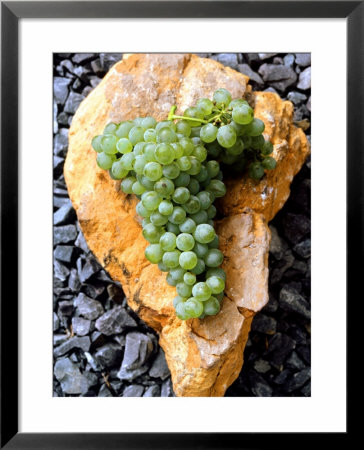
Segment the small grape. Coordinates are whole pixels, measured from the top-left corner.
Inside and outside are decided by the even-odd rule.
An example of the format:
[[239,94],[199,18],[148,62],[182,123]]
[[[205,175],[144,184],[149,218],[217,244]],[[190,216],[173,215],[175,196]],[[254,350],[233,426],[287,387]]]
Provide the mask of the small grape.
[[195,241],[192,235],[187,233],[182,233],[177,236],[176,243],[178,249],[184,252],[191,250],[192,250],[195,244]]
[[206,210],[208,218],[209,219],[213,219],[216,215],[217,211],[215,206],[213,205],[212,205]]
[[143,154],[148,162],[156,162],[155,151],[156,145],[153,143],[149,143],[147,144],[146,144],[143,150]]
[[178,165],[174,160],[172,163],[168,165],[164,165],[162,171],[163,169],[163,176],[169,179],[174,179],[178,177],[180,173],[180,169]]
[[143,236],[146,240],[152,244],[154,244],[159,243],[160,237],[160,230],[156,226],[151,223],[149,223],[144,227],[142,232]]
[[261,149],[261,153],[264,155],[270,155],[273,151],[273,144],[271,142],[267,141],[266,140],[262,148]]
[[184,210],[189,214],[193,214],[198,212],[200,210],[201,206],[198,197],[191,195],[189,199],[186,203],[182,205]]
[[200,191],[196,196],[199,200],[200,201],[201,209],[206,210],[211,206],[213,200],[212,197],[211,193],[207,191]]
[[215,91],[213,95],[213,99],[217,106],[228,106],[232,100],[231,95],[229,91],[223,88],[220,88]]
[[221,268],[212,268],[207,271],[206,276],[207,279],[213,276],[219,277],[225,281],[226,281],[226,275],[225,271]]
[[212,297],[205,302],[204,301],[203,308],[203,313],[206,315],[216,315],[220,310],[220,304],[219,302],[216,298],[212,296]]
[[178,295],[179,296],[176,296],[173,300],[173,304],[174,308],[176,308],[178,304],[182,302],[182,303],[188,299],[186,299],[184,298]]
[[168,200],[163,200],[159,205],[158,209],[161,214],[165,216],[168,216],[172,214],[173,210],[173,203]]
[[203,126],[200,131],[200,137],[202,141],[207,143],[211,143],[216,140],[218,129],[217,127],[210,123]]
[[179,228],[180,227],[176,224],[174,224],[170,222],[168,222],[167,225],[167,230],[170,232],[175,233],[173,234],[178,235],[180,231]]
[[203,282],[199,282],[194,285],[192,289],[192,293],[195,298],[200,301],[205,301],[209,299],[211,295],[211,290],[207,283]]
[[231,147],[235,144],[237,136],[235,131],[234,128],[228,125],[224,125],[219,128],[217,135],[217,140],[222,147],[227,148]]
[[196,266],[197,262],[197,258],[196,254],[191,251],[186,251],[188,252],[182,252],[180,255],[179,259],[179,263],[181,267],[187,270],[191,270],[192,269]]
[[[156,162],[148,162],[144,167],[143,174],[148,178],[153,181],[159,180],[161,178],[162,174],[162,168],[160,164]],[[134,167],[135,169],[135,164]]]
[[[133,167],[134,171],[138,174],[142,175],[145,167],[145,166],[147,163],[147,161],[144,155],[137,155],[134,160]],[[155,163],[148,163],[149,164],[157,164]]]
[[258,135],[260,136],[256,136],[252,137],[251,149],[252,148],[256,150],[259,150],[263,148],[265,144],[265,141],[263,135]]
[[199,258],[203,258],[207,255],[208,251],[208,245],[199,243],[200,242],[195,242],[195,247],[194,245],[193,251],[198,257]]
[[199,224],[196,228],[195,232],[194,233],[194,237],[196,241],[202,244],[206,244],[210,242],[214,239],[215,235],[215,232],[213,227],[209,225],[205,224]]
[[170,274],[169,272],[166,277],[166,280],[168,284],[172,286],[176,286],[178,282],[178,281],[173,279],[173,278]]
[[157,211],[155,211],[151,213],[150,218],[151,222],[155,225],[159,227],[165,225],[168,221],[168,217],[164,216]]
[[247,101],[243,99],[234,99],[230,102],[229,107],[231,109],[239,105],[249,105]]
[[190,194],[189,190],[185,187],[180,187],[176,188],[172,196],[172,198],[175,203],[182,204],[186,203],[189,199],[190,198]]
[[210,178],[214,178],[219,172],[220,168],[220,166],[218,162],[214,160],[211,160],[207,162],[206,166],[208,174]]
[[202,303],[196,299],[192,297],[191,297],[184,303],[185,311],[190,317],[195,318],[199,317],[202,313],[204,308]]
[[194,178],[191,177],[190,183],[189,183],[187,187],[191,195],[196,195],[200,190],[200,185],[198,181]]
[[162,199],[155,191],[148,191],[150,192],[145,192],[142,197],[142,202],[144,207],[149,210],[152,211],[157,210],[160,203],[161,203]]
[[163,255],[163,251],[160,245],[158,244],[150,244],[145,250],[145,255],[148,260],[152,263],[156,264],[157,263],[162,260]]
[[177,137],[175,132],[169,127],[165,127],[157,131],[157,142],[160,143],[165,143],[170,144],[177,141]]
[[182,207],[176,206],[178,207],[174,207],[172,214],[168,217],[168,220],[174,224],[177,225],[181,225],[179,224],[183,223],[186,218],[186,212]]
[[179,302],[176,306],[176,316],[182,320],[186,320],[190,318],[189,314],[186,312],[185,307],[185,302]]
[[[174,251],[168,251],[163,254],[163,263],[168,267],[172,269],[177,267],[179,264],[179,258],[181,254],[181,252],[177,250],[172,250]],[[186,298],[188,296],[187,294]]]
[[272,170],[276,167],[277,163],[275,159],[271,157],[267,156],[269,157],[265,157],[262,162],[262,165],[265,169]]
[[177,293],[182,297],[188,297],[191,295],[192,291],[192,286],[191,286],[187,284],[182,281],[183,282],[178,282],[178,284],[176,286]]
[[190,272],[185,272],[183,276],[183,281],[188,285],[193,286],[196,282],[196,275]]
[[162,177],[154,184],[154,190],[162,197],[166,198],[172,195],[174,191],[174,184],[170,179]]
[[181,120],[177,122],[176,127],[176,132],[183,135],[184,136],[189,137],[191,133],[191,128],[189,124],[184,120]]
[[185,137],[181,139],[180,138],[179,144],[182,146],[183,150],[183,155],[186,156],[190,156],[192,153],[194,149],[194,145],[192,140],[189,138]]
[[209,99],[205,98],[201,98],[196,102],[196,106],[205,116],[210,115],[213,109],[213,102]]
[[116,148],[119,153],[121,153],[125,154],[130,152],[133,150],[133,146],[131,142],[126,138],[122,138],[118,140],[116,144]]
[[208,219],[206,211],[202,210],[201,210],[194,214],[190,214],[190,217],[194,220],[197,225],[206,223]]
[[249,173],[250,177],[257,180],[261,178],[264,174],[264,169],[261,163],[257,162],[253,163],[251,163],[248,168]]
[[199,258],[195,267],[189,270],[193,273],[193,274],[198,275],[202,274],[205,270],[205,264],[203,260]]
[[111,134],[107,134],[102,137],[101,142],[101,146],[104,153],[109,154],[113,154],[117,153],[116,142],[117,144],[117,138],[115,135]]
[[126,122],[124,122],[119,125],[115,133],[118,138],[128,138],[129,133],[130,131],[134,126],[134,124],[132,122],[128,121]]
[[165,265],[163,262],[164,261],[159,261],[158,264],[158,268],[163,272],[169,272],[170,269],[166,266]]
[[150,142],[155,143],[157,139],[157,134],[155,130],[156,129],[150,128],[146,130],[144,134],[144,141],[146,142]]
[[177,267],[173,269],[170,269],[170,274],[172,278],[179,282],[180,281],[182,281],[186,272],[186,270],[180,267]]
[[207,191],[212,193],[216,198],[223,197],[226,193],[226,187],[224,183],[223,182],[216,179],[210,181],[210,183],[206,188]]
[[181,171],[188,171],[191,167],[191,162],[189,158],[190,157],[184,156],[180,157],[182,158],[177,159],[177,163]]
[[135,157],[134,153],[132,152],[126,154],[125,155],[124,153],[120,159],[120,161],[124,169],[129,170],[133,170],[133,164]]
[[98,166],[102,169],[107,170],[111,169],[112,166],[114,161],[115,161],[115,157],[114,155],[110,155],[103,152],[99,152],[96,159]]
[[264,132],[265,126],[263,121],[257,118],[254,118],[252,122],[250,124],[246,132],[250,136],[258,136]]
[[123,167],[122,161],[118,160],[118,161],[113,162],[111,169],[113,177],[116,179],[120,179],[125,178],[128,174],[129,171]]
[[254,116],[254,112],[252,108],[247,105],[244,104],[240,105],[235,105],[232,111],[232,116],[234,121],[239,124],[244,125],[248,124],[252,122]]
[[136,206],[136,211],[141,217],[145,218],[149,218],[151,215],[151,211],[147,210],[143,205],[142,202],[139,202]]
[[158,131],[163,128],[167,127],[171,128],[175,133],[176,129],[176,124],[172,121],[171,121],[165,120],[167,121],[158,122],[155,128],[156,130],[157,131]]
[[199,172],[201,168],[201,163],[196,157],[192,156],[186,158],[189,158],[191,166],[189,170],[186,172],[191,175],[197,175]]
[[144,133],[145,131],[143,127],[139,126],[134,126],[129,132],[128,138],[133,145],[134,145],[144,140]]
[[179,230],[183,233],[187,233],[191,234],[195,231],[196,227],[196,223],[190,218],[186,218],[184,222],[179,225]]
[[206,281],[207,286],[208,285],[211,290],[212,294],[219,294],[223,292],[225,288],[225,282],[221,278],[216,276],[211,276],[213,277],[209,277]]
[[210,248],[212,249],[209,249],[207,254],[204,259],[206,266],[211,267],[217,267],[221,265],[223,261],[224,257],[222,252],[218,249],[214,248]]
[[190,181],[190,175],[184,172],[181,172],[178,177],[175,178],[174,181],[175,186],[178,187],[184,186],[184,187],[188,186],[188,185]]
[[219,238],[215,233],[215,237],[208,245],[209,248],[218,248],[219,246]]
[[153,117],[149,116],[144,118],[143,118],[141,122],[141,126],[145,129],[154,129],[157,123],[157,122]]
[[173,233],[169,232],[165,232],[160,238],[159,242],[163,250],[169,252],[175,249],[176,247],[176,235]]
[[98,135],[100,136],[96,136],[92,139],[91,144],[94,150],[99,153],[103,151],[102,146],[102,135]]
[[128,178],[124,178],[124,179],[121,183],[121,188],[125,194],[130,194],[134,191],[132,191],[132,187],[137,178],[134,177],[126,177]]

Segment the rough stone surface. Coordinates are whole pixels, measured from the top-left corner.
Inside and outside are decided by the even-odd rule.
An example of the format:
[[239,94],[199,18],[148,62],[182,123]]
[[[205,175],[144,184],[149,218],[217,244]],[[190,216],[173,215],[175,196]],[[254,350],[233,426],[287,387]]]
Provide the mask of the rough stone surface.
[[77,365],[73,363],[68,358],[64,358],[57,361],[55,365],[54,372],[56,378],[61,384],[63,392],[69,394],[81,394],[86,393],[90,385],[89,379],[83,375],[81,373]]
[[[254,313],[267,304],[267,263],[270,235],[267,223],[283,205],[288,197],[290,183],[304,161],[309,151],[307,140],[303,132],[292,125],[293,108],[291,103],[282,101],[277,94],[257,93],[250,97],[255,107],[255,114],[266,123],[266,137],[271,139],[274,145],[274,157],[279,161],[276,174],[267,174],[259,183],[248,179],[228,180],[228,194],[219,208],[225,217],[217,224],[223,252],[230,255],[225,261],[228,279],[232,277],[240,284],[238,288],[231,282],[220,313],[216,317],[183,322],[176,318],[171,303],[175,290],[167,285],[157,267],[149,264],[144,257],[144,249],[147,244],[141,236],[141,227],[135,212],[136,201],[119,192],[117,184],[96,167],[95,156],[90,144],[92,136],[101,132],[106,123],[143,115],[153,115],[158,119],[166,117],[171,105],[178,104],[180,112],[201,96],[209,97],[217,87],[227,87],[236,98],[250,92],[245,76],[221,65],[215,61],[188,55],[133,55],[114,66],[99,85],[81,104],[72,122],[69,149],[65,166],[65,176],[70,196],[77,212],[79,221],[89,247],[112,278],[121,282],[129,304],[147,324],[160,333],[160,343],[165,352],[168,365],[172,373],[174,390],[177,396],[222,396],[227,388],[238,377],[243,361],[243,352]],[[245,284],[237,277],[239,270],[245,277]],[[240,248],[243,256],[234,251],[234,246]]]
[[123,307],[119,306],[113,310],[107,312],[97,319],[96,323],[96,327],[99,331],[108,336],[115,334],[121,333],[125,328],[132,327],[136,327],[136,322],[129,315]]

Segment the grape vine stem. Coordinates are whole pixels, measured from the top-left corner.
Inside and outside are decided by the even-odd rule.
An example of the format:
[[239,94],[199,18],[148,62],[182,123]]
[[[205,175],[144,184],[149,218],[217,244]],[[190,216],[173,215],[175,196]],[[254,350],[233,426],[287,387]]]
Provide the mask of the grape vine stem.
[[207,124],[220,118],[225,112],[226,111],[222,111],[218,114],[212,117],[207,121],[202,119],[194,118],[186,116],[182,116],[176,115],[173,113],[176,111],[177,107],[176,105],[173,105],[170,110],[168,116],[168,120],[182,119],[183,120],[193,121],[205,124]]

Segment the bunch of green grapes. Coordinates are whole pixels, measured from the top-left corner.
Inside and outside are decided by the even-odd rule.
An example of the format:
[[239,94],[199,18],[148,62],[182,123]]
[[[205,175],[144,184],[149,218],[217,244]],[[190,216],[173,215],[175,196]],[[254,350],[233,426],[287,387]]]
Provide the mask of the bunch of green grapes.
[[211,100],[204,98],[198,100],[195,106],[188,108],[181,117],[174,114],[176,107],[172,107],[167,120],[158,122],[152,117],[139,117],[131,121],[108,124],[102,135],[93,137],[92,146],[97,153],[97,163],[103,170],[108,170],[112,179],[121,180],[121,188],[124,193],[136,195],[139,200],[135,210],[143,219],[143,236],[150,243],[145,252],[146,258],[152,263],[157,264],[160,270],[167,273],[166,282],[175,287],[178,295],[172,301],[179,319],[200,318],[219,313],[227,276],[221,266],[224,257],[219,248],[219,239],[215,232],[213,220],[216,214],[214,200],[226,194],[220,163],[237,165],[242,168],[247,166],[251,177],[258,179],[264,175],[264,169],[275,168],[275,160],[268,156],[272,151],[272,144],[263,139],[264,123],[254,117],[253,110],[245,100],[239,99],[232,100],[230,93],[225,89],[218,89]]

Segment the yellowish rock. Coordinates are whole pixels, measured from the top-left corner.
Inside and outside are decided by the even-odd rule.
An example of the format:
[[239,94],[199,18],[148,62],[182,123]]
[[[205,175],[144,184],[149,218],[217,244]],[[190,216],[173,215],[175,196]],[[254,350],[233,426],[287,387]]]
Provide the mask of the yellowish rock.
[[[91,250],[112,278],[121,282],[130,307],[149,325],[160,333],[160,343],[165,352],[168,365],[171,371],[174,390],[177,396],[223,396],[227,388],[238,376],[243,363],[243,353],[253,317],[268,301],[268,256],[270,235],[267,223],[283,205],[289,195],[289,185],[310,151],[304,132],[292,125],[293,108],[291,102],[285,102],[273,93],[251,93],[247,77],[214,61],[187,54],[133,54],[115,65],[100,83],[81,104],[73,119],[69,135],[69,147],[64,172],[69,193],[84,235]],[[278,162],[278,167],[258,182],[245,177],[228,181],[228,193],[218,206],[225,217],[216,224],[220,240],[220,247],[225,256],[224,267],[227,273],[226,295],[219,315],[201,320],[194,319],[183,322],[175,316],[172,300],[176,289],[168,285],[158,267],[149,263],[143,255],[147,243],[142,236],[140,221],[135,211],[136,199],[119,191],[120,183],[111,180],[107,173],[97,167],[95,153],[89,145],[93,136],[101,133],[107,123],[151,115],[160,120],[166,118],[172,105],[176,104],[180,113],[200,97],[210,97],[219,86],[229,89],[234,97],[249,95],[255,105],[255,115],[266,123],[265,135],[274,143],[274,156]]]

